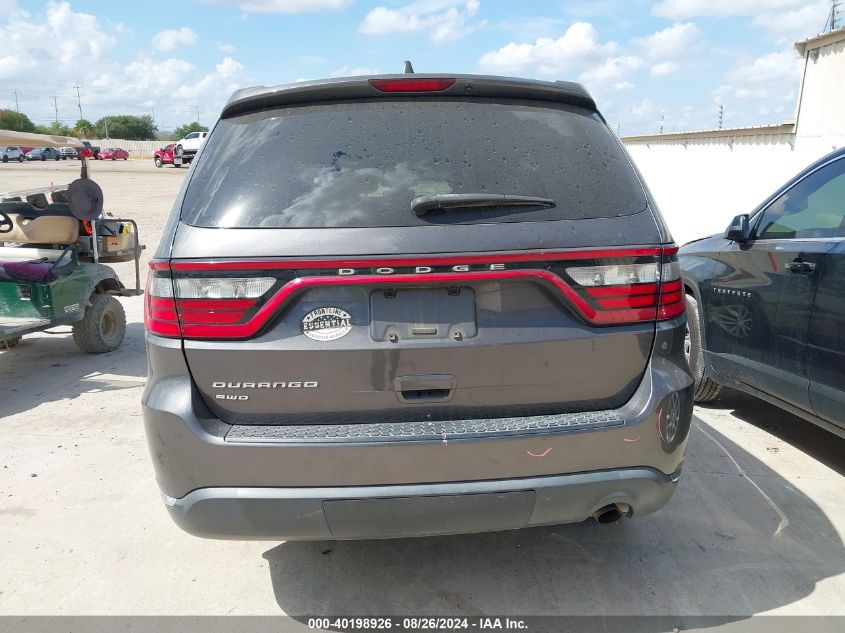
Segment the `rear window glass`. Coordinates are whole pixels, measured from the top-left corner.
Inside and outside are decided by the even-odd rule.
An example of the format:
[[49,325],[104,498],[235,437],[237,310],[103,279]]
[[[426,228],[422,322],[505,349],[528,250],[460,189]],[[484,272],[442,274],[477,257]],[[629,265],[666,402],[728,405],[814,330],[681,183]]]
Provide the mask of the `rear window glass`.
[[[640,212],[647,206],[642,188],[612,132],[595,115],[571,106],[535,102],[445,99],[359,101],[268,110],[221,120],[209,136],[193,172],[182,206],[182,220],[193,225],[208,227],[285,227],[300,228],[402,226],[460,223],[518,222],[624,216]],[[418,216],[411,211],[411,201],[418,196],[455,193],[510,194],[554,199],[555,207],[490,207],[437,210]]]

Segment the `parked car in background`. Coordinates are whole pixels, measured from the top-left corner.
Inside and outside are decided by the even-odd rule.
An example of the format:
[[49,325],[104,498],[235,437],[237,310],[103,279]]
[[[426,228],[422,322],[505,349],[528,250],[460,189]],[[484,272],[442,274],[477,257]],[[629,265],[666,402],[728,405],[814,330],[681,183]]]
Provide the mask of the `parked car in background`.
[[[174,164],[174,150],[175,144],[171,143],[155,151],[153,157],[155,166],[160,168],[165,164]],[[174,166],[178,167],[181,165],[176,165]]]
[[178,157],[185,155],[189,155],[196,154],[199,149],[206,138],[208,132],[191,132],[181,139],[177,141],[174,150],[174,155]]
[[688,243],[679,251],[687,300],[689,362],[696,381],[696,401],[708,401],[715,397],[723,384],[761,398],[845,437],[845,149],[838,149],[801,172],[749,214],[737,215],[725,233]]
[[129,152],[121,148],[113,147],[111,148],[104,149],[99,152],[99,159],[104,160],[116,160],[118,159],[127,160],[129,156]]
[[4,163],[14,160],[21,162],[25,160],[24,152],[18,147],[14,146],[5,146],[1,148],[2,150],[2,155],[0,155],[0,160]]
[[95,160],[99,159],[100,147],[92,145],[89,141],[83,140],[84,149],[77,150],[77,159],[79,156],[79,152],[82,151],[87,150],[91,152],[91,157]]
[[680,478],[692,412],[692,380],[684,354],[685,311],[676,247],[629,157],[580,84],[465,75],[447,77],[409,75],[338,79],[235,92],[194,163],[151,264],[145,310],[149,372],[142,403],[147,437],[166,507],[177,524],[192,534],[216,538],[325,539],[397,537],[510,529],[594,519],[603,524],[646,515],[667,504]]
[[74,159],[78,158],[77,149],[73,147],[66,146],[59,148],[62,160],[69,159]]
[[45,148],[34,148],[30,151],[26,153],[26,160],[30,161],[35,160],[39,160],[43,161],[48,160],[55,160],[57,161],[61,159],[61,155],[58,149],[53,147],[49,147]]

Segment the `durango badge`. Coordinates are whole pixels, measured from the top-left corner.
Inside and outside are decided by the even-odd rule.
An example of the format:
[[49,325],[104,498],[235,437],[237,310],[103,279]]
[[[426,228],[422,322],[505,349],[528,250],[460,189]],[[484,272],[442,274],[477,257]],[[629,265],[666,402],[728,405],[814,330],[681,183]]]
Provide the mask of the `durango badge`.
[[350,314],[338,307],[322,307],[311,311],[304,316],[301,322],[302,332],[311,339],[319,341],[330,341],[339,339],[351,331],[352,323]]

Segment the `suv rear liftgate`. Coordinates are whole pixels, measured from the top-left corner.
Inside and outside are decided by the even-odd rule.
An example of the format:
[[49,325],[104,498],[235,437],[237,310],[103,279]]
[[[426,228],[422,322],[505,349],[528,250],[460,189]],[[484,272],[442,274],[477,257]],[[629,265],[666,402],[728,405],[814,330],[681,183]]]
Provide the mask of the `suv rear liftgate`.
[[683,296],[675,248],[621,147],[580,86],[474,77],[445,78],[415,77],[343,80],[236,94],[202,149],[151,270],[145,310],[150,368],[144,412],[159,481],[174,518],[189,532],[216,537],[348,538],[475,531],[651,512],[669,499],[679,472],[691,411],[689,372],[683,354]]

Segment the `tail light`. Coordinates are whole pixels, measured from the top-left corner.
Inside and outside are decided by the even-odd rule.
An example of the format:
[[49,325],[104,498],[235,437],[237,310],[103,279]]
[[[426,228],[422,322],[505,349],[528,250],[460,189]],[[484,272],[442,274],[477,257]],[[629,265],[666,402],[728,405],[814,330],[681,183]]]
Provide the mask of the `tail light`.
[[575,283],[575,289],[584,300],[589,309],[582,309],[589,320],[597,324],[615,324],[672,319],[684,313],[685,307],[679,264],[677,258],[677,248],[672,247],[659,256],[640,257],[634,262],[598,262],[594,264],[566,266],[565,275]]
[[145,325],[151,333],[166,336],[183,336],[189,338],[218,338],[216,328],[223,326],[236,326],[242,324],[253,316],[266,294],[279,281],[274,277],[252,276],[206,276],[174,277],[167,263],[152,262],[146,295],[145,310]]
[[259,334],[299,291],[315,287],[363,285],[379,288],[401,285],[438,286],[487,281],[532,280],[551,289],[585,321],[598,326],[638,323],[672,319],[684,313],[685,307],[676,248],[644,248],[457,256],[436,256],[408,259],[391,258],[346,260],[192,261],[152,262],[145,303],[145,323],[149,332],[163,336],[203,339],[244,339]]

